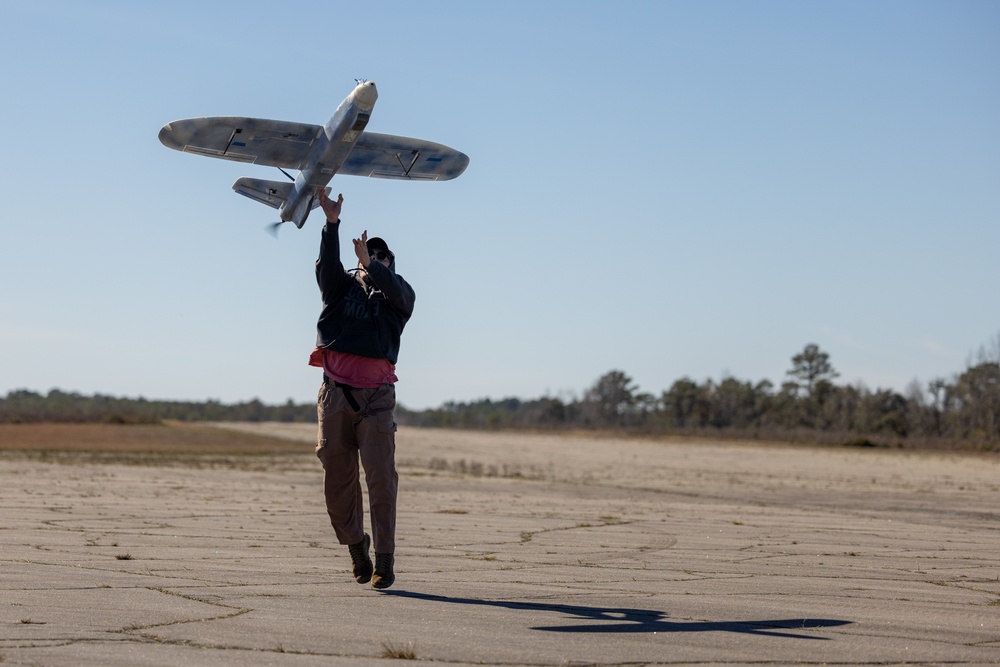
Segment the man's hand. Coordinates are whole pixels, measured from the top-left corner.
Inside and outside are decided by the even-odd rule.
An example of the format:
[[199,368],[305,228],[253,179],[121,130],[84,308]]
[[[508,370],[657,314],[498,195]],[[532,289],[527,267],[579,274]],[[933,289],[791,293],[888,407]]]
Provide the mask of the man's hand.
[[341,210],[343,201],[343,195],[339,194],[336,202],[332,201],[327,195],[324,188],[319,188],[318,195],[320,204],[324,211],[328,222],[335,222],[339,220]]
[[353,239],[353,242],[356,255],[362,267],[367,269],[371,261],[369,252],[367,246],[367,230],[364,230],[360,239]]

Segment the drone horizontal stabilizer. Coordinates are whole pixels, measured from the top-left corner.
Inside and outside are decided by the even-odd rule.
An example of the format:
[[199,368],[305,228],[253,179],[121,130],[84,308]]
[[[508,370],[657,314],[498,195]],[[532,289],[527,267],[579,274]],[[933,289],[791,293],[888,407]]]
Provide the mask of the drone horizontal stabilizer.
[[293,192],[294,184],[287,181],[276,181],[244,177],[237,180],[233,185],[233,190],[242,195],[277,209],[286,201]]
[[[294,192],[295,184],[287,181],[279,181],[242,177],[235,182],[232,187],[235,192],[276,209],[281,209]],[[308,201],[309,211],[320,206],[319,199],[311,196]],[[332,189],[325,186],[324,191],[329,195]],[[308,213],[303,211],[302,222]],[[284,214],[282,218],[291,219]],[[297,221],[296,226],[302,227]]]

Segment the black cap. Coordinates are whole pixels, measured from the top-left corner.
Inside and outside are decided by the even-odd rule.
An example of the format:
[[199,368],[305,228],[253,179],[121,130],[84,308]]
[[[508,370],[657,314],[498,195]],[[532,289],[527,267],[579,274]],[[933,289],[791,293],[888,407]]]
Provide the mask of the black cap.
[[367,240],[367,248],[370,253],[375,250],[382,250],[388,254],[390,258],[394,258],[394,255],[384,240],[379,237],[372,237]]

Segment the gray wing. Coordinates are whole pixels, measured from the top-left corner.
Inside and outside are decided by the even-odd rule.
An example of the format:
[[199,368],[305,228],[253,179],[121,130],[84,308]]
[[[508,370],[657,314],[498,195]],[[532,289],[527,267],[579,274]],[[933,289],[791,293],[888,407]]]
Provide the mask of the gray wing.
[[223,159],[291,169],[302,169],[302,164],[309,155],[309,151],[322,129],[319,125],[253,118],[229,117],[208,117],[174,121],[164,126],[159,133],[159,140],[167,147],[185,152]]
[[462,174],[468,165],[470,159],[465,154],[443,145],[428,141],[392,135],[363,132],[350,154],[339,170],[337,174],[399,179],[426,180],[450,180]]

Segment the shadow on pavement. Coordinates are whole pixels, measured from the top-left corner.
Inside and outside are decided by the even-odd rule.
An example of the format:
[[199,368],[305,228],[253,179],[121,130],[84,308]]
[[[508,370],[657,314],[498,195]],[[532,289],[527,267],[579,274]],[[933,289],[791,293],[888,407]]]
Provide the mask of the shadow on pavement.
[[397,597],[465,605],[483,606],[526,611],[552,612],[570,617],[575,620],[591,621],[585,624],[534,627],[530,629],[555,632],[582,633],[728,632],[801,639],[825,640],[828,638],[788,632],[782,630],[806,630],[846,625],[852,622],[843,620],[805,618],[781,620],[743,621],[708,621],[674,622],[665,620],[667,616],[665,612],[641,609],[588,607],[584,606],[451,597],[401,590],[385,590],[383,594]]

